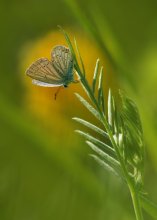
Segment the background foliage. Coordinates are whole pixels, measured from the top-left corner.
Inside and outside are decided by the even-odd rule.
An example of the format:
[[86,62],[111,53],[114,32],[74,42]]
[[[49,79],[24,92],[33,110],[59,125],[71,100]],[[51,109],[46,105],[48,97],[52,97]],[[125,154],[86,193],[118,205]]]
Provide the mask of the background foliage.
[[[5,220],[44,219],[106,219],[134,219],[133,210],[127,189],[90,159],[87,155],[90,151],[82,139],[72,132],[78,125],[70,120],[74,115],[85,115],[89,117],[87,112],[82,112],[81,106],[73,95],[73,91],[80,90],[80,86],[72,86],[66,91],[62,91],[56,103],[53,102],[54,91],[40,91],[32,86],[28,86],[29,82],[24,75],[25,67],[36,58],[41,56],[49,56],[49,48],[62,40],[61,32],[50,40],[49,33],[56,33],[58,24],[68,30],[72,36],[78,37],[78,42],[83,58],[87,59],[85,66],[90,77],[92,65],[94,70],[95,59],[99,56],[104,64],[106,85],[116,89],[119,84],[135,100],[139,108],[143,124],[147,155],[145,169],[145,186],[151,197],[156,201],[157,190],[156,186],[157,176],[157,152],[156,148],[157,140],[156,134],[157,128],[156,111],[157,65],[156,61],[157,57],[157,4],[156,0],[110,1],[97,0],[85,1],[60,0],[56,1],[23,1],[15,0],[10,2],[0,1],[1,43],[0,71],[1,75],[0,86],[0,135],[1,140],[0,149],[0,218]],[[36,108],[32,107],[29,97],[34,93]],[[50,108],[52,112],[51,116],[43,106],[50,102]],[[91,42],[90,46],[81,48],[82,43]],[[40,49],[35,48],[39,41],[41,45]],[[151,218],[145,214],[145,219]],[[60,138],[63,136],[64,143]],[[84,36],[81,40],[80,35]],[[88,63],[92,59],[92,63]]]

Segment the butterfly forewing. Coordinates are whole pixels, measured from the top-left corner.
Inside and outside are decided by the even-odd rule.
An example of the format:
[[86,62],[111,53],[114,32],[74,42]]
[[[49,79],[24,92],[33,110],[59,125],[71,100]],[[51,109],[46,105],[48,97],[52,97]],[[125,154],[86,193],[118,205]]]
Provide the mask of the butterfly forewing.
[[54,68],[52,65],[52,63],[46,58],[40,58],[32,64],[31,65],[26,71],[26,74],[32,78],[36,80],[41,81],[45,83],[53,84],[57,85],[59,84],[63,84],[63,79]]
[[69,49],[64,46],[57,46],[54,48],[53,49],[51,53],[52,61],[53,66],[59,74],[63,77],[67,75],[68,74],[73,74],[72,71],[68,71],[71,70],[73,67],[73,61],[72,56]]

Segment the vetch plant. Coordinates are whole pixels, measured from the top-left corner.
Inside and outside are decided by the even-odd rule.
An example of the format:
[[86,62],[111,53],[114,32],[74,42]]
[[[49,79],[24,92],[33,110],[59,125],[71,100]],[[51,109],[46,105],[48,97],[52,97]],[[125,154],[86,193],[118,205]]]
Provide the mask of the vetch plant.
[[[137,220],[142,220],[143,218],[142,207],[151,215],[156,218],[157,216],[157,207],[147,197],[147,195],[144,189],[143,176],[145,155],[144,142],[142,127],[138,109],[135,103],[122,92],[120,90],[119,94],[121,102],[118,106],[112,93],[111,88],[108,93],[107,106],[105,104],[103,86],[103,67],[100,67],[99,58],[96,62],[92,85],[89,84],[86,78],[86,74],[83,62],[75,39],[74,41],[75,47],[81,64],[80,66],[73,46],[67,33],[62,29],[61,29],[66,39],[74,61],[74,67],[80,79],[81,84],[84,90],[90,99],[90,103],[76,92],[76,96],[79,100],[102,125],[103,129],[81,118],[76,117],[72,118],[95,132],[95,136],[80,130],[75,131],[85,138],[87,143],[94,153],[91,156],[105,169],[120,177],[127,185],[130,192],[135,213]],[[97,136],[101,135],[104,141],[100,140]],[[96,87],[97,83],[99,87]]]

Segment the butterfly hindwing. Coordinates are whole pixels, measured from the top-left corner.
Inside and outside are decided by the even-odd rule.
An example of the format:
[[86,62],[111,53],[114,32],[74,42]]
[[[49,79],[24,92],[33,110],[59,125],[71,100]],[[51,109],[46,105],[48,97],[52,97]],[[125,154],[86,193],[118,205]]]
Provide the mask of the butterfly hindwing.
[[63,83],[58,84],[60,83],[54,84],[42,82],[38,80],[33,79],[32,82],[34,85],[45,87],[56,87],[64,85],[63,84]]
[[72,76],[73,72],[71,71],[73,68],[73,61],[72,56],[70,51],[67,47],[63,46],[57,46],[53,48],[51,54],[52,62],[53,66],[59,74],[63,77],[67,76],[67,74],[71,74]]

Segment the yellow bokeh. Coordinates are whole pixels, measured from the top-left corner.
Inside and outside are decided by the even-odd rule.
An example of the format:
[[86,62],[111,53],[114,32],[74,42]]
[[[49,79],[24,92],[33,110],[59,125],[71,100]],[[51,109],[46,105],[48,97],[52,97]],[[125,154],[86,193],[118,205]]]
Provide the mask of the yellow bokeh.
[[[24,75],[22,78],[24,85],[26,89],[24,101],[25,108],[37,119],[38,119],[43,126],[48,128],[51,133],[52,129],[55,135],[62,135],[62,137],[66,136],[68,129],[72,127],[71,118],[73,116],[80,116],[82,112],[84,118],[89,115],[81,105],[75,96],[73,92],[78,92],[83,96],[84,92],[80,84],[81,83],[74,84],[70,84],[68,88],[62,88],[56,100],[54,100],[54,95],[57,89],[58,88],[46,88],[33,85],[30,78]],[[57,45],[63,45],[67,46],[67,44],[62,33],[57,30],[49,33],[45,36],[37,40],[26,45],[23,51],[22,62],[22,72],[24,72],[29,65],[37,59],[41,57],[45,57],[51,60],[50,54],[53,47]],[[104,67],[104,73],[105,71],[105,59],[95,43],[84,34],[78,31],[69,29],[68,32],[71,38],[71,39],[76,38],[82,58],[84,62],[88,80],[91,84],[94,69],[97,58],[100,58],[101,63]],[[105,77],[104,84],[105,88],[107,84],[106,76]],[[74,77],[77,78],[77,76]]]

